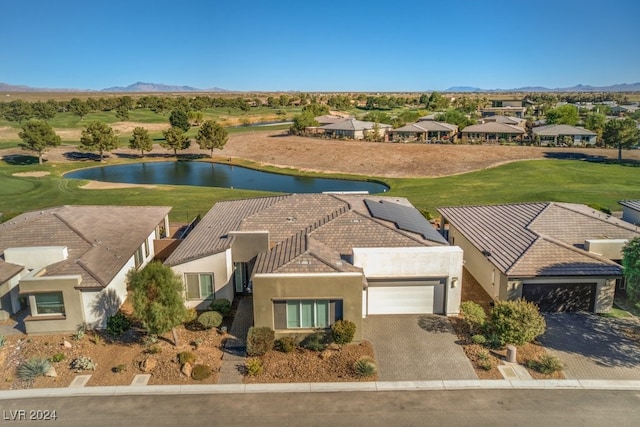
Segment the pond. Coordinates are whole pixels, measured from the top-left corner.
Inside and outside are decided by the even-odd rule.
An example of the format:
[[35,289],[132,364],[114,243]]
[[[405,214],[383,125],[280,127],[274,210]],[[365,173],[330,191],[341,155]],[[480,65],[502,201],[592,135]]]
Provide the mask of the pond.
[[154,162],[107,166],[83,169],[65,174],[65,178],[124,183],[182,185],[218,187],[288,193],[306,193],[367,191],[371,194],[386,192],[390,187],[377,182],[297,176],[265,172],[237,166],[205,162],[182,161],[172,162]]

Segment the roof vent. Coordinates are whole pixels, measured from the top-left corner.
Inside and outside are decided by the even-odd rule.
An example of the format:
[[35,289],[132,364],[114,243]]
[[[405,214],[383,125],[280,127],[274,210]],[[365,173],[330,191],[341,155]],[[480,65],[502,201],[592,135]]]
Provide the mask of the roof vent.
[[491,251],[486,249],[485,249],[483,250],[482,251],[482,255],[488,257],[492,255]]
[[288,222],[293,222],[297,219],[294,217],[287,217],[286,220]]

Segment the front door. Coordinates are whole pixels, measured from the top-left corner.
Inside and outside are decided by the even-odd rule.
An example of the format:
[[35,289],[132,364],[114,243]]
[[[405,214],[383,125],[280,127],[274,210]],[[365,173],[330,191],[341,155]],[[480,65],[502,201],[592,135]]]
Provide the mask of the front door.
[[249,272],[248,263],[242,262],[235,262],[234,281],[234,287],[236,293],[244,293],[248,291],[249,279]]

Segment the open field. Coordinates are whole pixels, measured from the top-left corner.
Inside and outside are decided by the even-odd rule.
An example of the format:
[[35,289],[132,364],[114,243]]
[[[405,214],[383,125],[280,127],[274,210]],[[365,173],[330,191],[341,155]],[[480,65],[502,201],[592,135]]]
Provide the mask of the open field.
[[[622,166],[610,160],[616,156],[615,150],[593,149],[554,149],[534,147],[394,144],[335,141],[283,136],[276,132],[249,132],[231,136],[225,149],[214,154],[214,160],[285,173],[316,175],[324,169],[340,177],[377,178],[391,186],[389,195],[408,197],[416,207],[434,212],[438,206],[551,200],[584,203],[595,203],[617,210],[619,200],[640,198],[640,150],[624,151],[624,157],[630,160]],[[171,217],[173,221],[186,221],[198,213],[205,213],[216,201],[267,194],[252,191],[182,186],[133,187],[89,190],[80,188],[87,182],[61,178],[63,173],[80,167],[95,166],[100,163],[88,160],[68,160],[64,153],[77,150],[71,146],[61,146],[44,155],[48,161],[42,166],[37,165],[37,159],[18,149],[0,150],[0,155],[8,156],[9,161],[0,162],[0,210],[7,218],[25,211],[66,204],[170,205],[174,207]],[[127,149],[119,149],[110,156],[105,164],[141,161]],[[157,146],[148,160],[165,160],[169,152]],[[50,172],[45,176],[17,176],[13,174],[36,171]],[[203,154],[196,147],[189,150],[190,154]]]

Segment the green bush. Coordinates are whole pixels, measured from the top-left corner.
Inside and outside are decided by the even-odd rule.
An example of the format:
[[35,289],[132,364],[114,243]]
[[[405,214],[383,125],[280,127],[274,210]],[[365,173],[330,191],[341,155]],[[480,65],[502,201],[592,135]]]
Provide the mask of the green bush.
[[248,332],[247,339],[247,356],[259,356],[263,355],[269,350],[273,349],[275,338],[275,333],[270,327],[251,327]]
[[95,361],[94,363],[91,358],[83,356],[78,357],[72,360],[70,365],[71,369],[76,371],[89,370],[93,371],[96,367]]
[[281,352],[285,353],[289,353],[293,351],[296,347],[296,341],[294,337],[287,336],[279,339],[275,341],[275,349]]
[[552,374],[556,372],[561,371],[564,367],[561,361],[557,358],[551,355],[546,354],[541,356],[540,360],[530,360],[525,363],[527,367],[543,374]]
[[222,323],[223,318],[222,314],[216,311],[208,311],[203,313],[198,317],[197,321],[203,328],[208,329],[215,328],[219,327]]
[[216,299],[212,301],[212,302],[209,307],[211,311],[215,311],[219,313],[224,317],[228,316],[230,314],[231,310],[231,303],[229,300],[225,299]]
[[460,308],[465,321],[469,327],[472,334],[482,329],[486,323],[486,314],[483,308],[478,304],[472,301],[466,301],[461,304]]
[[355,362],[353,367],[355,372],[356,376],[361,378],[365,377],[369,377],[375,375],[377,370],[376,364],[370,357],[364,356],[359,359]]
[[333,324],[331,328],[333,341],[337,344],[341,345],[350,343],[353,339],[355,335],[356,329],[356,325],[352,322],[348,320],[338,320]]
[[478,334],[472,336],[471,339],[474,344],[483,345],[487,342],[486,336]]
[[108,334],[114,337],[120,337],[130,329],[132,324],[131,320],[122,312],[119,312],[114,315],[107,318],[106,326],[106,330]]
[[194,353],[187,351],[178,354],[178,360],[180,364],[180,365],[184,365],[186,363],[194,364],[196,360],[196,356]]
[[162,352],[162,350],[160,346],[156,345],[153,345],[149,347],[144,351],[148,354],[158,354]]
[[261,360],[256,358],[250,358],[245,362],[246,372],[248,376],[255,376],[259,375],[262,371],[263,366]]
[[191,377],[195,380],[197,381],[201,381],[211,376],[212,372],[212,370],[209,366],[200,364],[193,366]]
[[499,349],[503,347],[503,344],[501,340],[500,335],[494,332],[490,331],[487,336],[487,337],[486,341],[484,345],[492,349]]
[[53,363],[57,363],[63,361],[66,357],[64,353],[59,352],[50,357],[48,360]]
[[523,345],[532,341],[545,332],[546,323],[537,306],[533,303],[521,299],[514,301],[497,301],[490,313],[490,329],[500,337],[501,344],[506,344]]
[[40,358],[31,358],[26,361],[19,366],[17,370],[17,375],[19,379],[26,380],[32,380],[37,377],[42,376],[51,369],[51,365],[48,359]]
[[307,336],[301,341],[300,345],[304,348],[313,351],[321,351],[325,349],[327,345],[327,335],[321,332],[316,332]]

